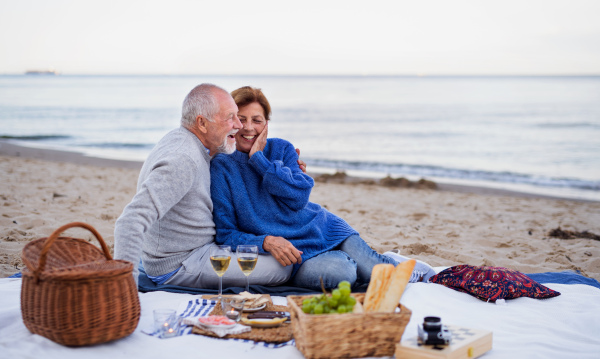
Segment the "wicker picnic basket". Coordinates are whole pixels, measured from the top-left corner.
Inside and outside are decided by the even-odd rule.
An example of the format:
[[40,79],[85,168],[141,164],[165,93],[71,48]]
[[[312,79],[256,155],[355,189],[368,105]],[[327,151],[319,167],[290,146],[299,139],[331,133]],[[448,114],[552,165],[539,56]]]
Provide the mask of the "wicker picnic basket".
[[[362,313],[328,314],[321,315],[307,314],[302,311],[302,300],[312,296],[287,296],[290,309],[294,339],[296,346],[307,359],[375,357],[394,356],[396,344],[400,342],[404,330],[410,319],[412,313],[408,308],[398,305],[401,309],[399,313]],[[364,299],[364,293],[352,293],[355,298],[362,303]]]
[[[92,226],[78,221],[60,227],[48,237],[35,240],[25,246],[22,253],[22,259],[26,266],[22,273],[21,308],[23,320],[27,328],[33,333],[41,335],[60,344],[68,346],[80,346],[97,344],[121,338],[131,334],[137,326],[140,316],[140,305],[137,289],[132,275],[133,264],[126,261],[112,259],[108,248],[101,236]],[[102,250],[83,239],[58,236],[71,227],[81,227],[91,231],[100,243]]]

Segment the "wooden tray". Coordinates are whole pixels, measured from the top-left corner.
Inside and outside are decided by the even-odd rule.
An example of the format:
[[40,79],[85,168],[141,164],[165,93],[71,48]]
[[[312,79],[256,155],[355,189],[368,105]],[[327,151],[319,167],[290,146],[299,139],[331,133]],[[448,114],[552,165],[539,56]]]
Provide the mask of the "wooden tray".
[[[196,326],[193,326],[192,333],[223,339],[233,339],[231,338],[251,340],[257,342],[277,343],[276,344],[288,342],[293,338],[292,327],[290,323],[284,323],[278,327],[268,328],[252,328],[249,332],[238,334],[231,334],[223,337],[219,337],[215,334],[209,331],[204,330]],[[271,299],[263,310],[274,311],[285,311],[289,312],[289,307],[285,306],[273,305]],[[211,311],[210,315],[221,315],[223,314],[220,302],[217,302],[213,311]],[[250,313],[244,312],[241,317],[247,317]],[[202,298],[206,299],[210,298],[214,296],[209,295]],[[226,294],[222,297],[228,297]]]

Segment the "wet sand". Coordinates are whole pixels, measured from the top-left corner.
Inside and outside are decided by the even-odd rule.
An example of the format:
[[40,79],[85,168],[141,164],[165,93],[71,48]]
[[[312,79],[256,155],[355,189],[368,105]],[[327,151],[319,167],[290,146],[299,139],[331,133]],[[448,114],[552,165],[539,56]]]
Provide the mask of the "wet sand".
[[[586,238],[562,239],[549,236],[550,231],[557,228],[579,232],[588,231],[600,235],[600,202],[578,201],[476,187],[436,184],[432,186],[394,187],[378,181],[366,183],[359,179],[346,178],[342,180],[315,176],[317,180],[310,199],[345,219],[375,249],[381,252],[397,247],[405,255],[425,261],[434,266],[449,266],[461,264],[501,266],[529,273],[569,270],[579,270],[584,275],[600,281],[600,241]],[[20,256],[24,245],[31,240],[47,236],[63,224],[77,221],[86,222],[97,229],[112,250],[114,223],[135,192],[140,163],[87,157],[76,153],[28,148],[0,141],[0,277],[7,277],[19,271],[23,266]],[[65,232],[67,236],[94,240],[92,234],[79,228]]]

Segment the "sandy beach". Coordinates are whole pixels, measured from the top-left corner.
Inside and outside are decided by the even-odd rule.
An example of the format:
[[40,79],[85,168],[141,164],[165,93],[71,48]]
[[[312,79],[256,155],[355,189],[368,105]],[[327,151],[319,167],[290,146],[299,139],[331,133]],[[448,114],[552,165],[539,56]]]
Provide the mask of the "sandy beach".
[[[349,180],[341,184],[331,179],[316,182],[310,199],[345,219],[372,247],[381,252],[397,248],[405,255],[425,261],[434,266],[449,266],[461,264],[501,266],[529,273],[569,270],[579,270],[584,275],[600,281],[600,241],[586,238],[562,239],[549,236],[549,231],[559,227],[564,230],[600,234],[600,203],[549,198],[471,187],[441,185],[436,189],[392,187]],[[86,222],[97,229],[112,250],[114,223],[134,194],[140,163],[91,158],[71,153],[27,148],[0,143],[0,269],[0,277],[7,277],[21,270],[23,264],[20,258],[23,246],[31,240],[47,236],[63,224],[76,221]],[[77,229],[65,232],[68,236],[93,240],[91,233]]]

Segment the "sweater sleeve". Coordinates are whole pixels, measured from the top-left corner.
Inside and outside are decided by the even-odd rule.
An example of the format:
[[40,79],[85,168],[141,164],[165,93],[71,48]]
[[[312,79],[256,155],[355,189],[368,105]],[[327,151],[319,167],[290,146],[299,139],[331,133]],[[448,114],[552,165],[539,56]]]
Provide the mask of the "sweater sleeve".
[[263,177],[263,184],[269,193],[277,198],[291,209],[295,211],[301,210],[308,204],[311,191],[315,181],[309,176],[302,172],[297,162],[298,156],[291,144],[287,143],[284,148],[283,160],[278,160],[270,161],[262,151],[257,152],[250,158],[249,162]]
[[216,236],[215,241],[219,244],[229,245],[235,251],[238,245],[255,245],[259,248],[259,253],[264,254],[268,253],[263,248],[263,243],[266,235],[256,235],[240,231],[235,211],[231,185],[227,180],[227,169],[218,161],[211,162],[211,195],[213,203],[213,217],[216,227]]
[[133,274],[137,285],[138,279],[138,266],[141,256],[144,238],[150,227],[183,198],[186,193],[190,190],[197,168],[189,158],[183,157],[177,162],[164,161],[157,163],[152,169],[129,204],[125,208],[115,224],[114,241],[114,258],[130,261],[134,264]]

